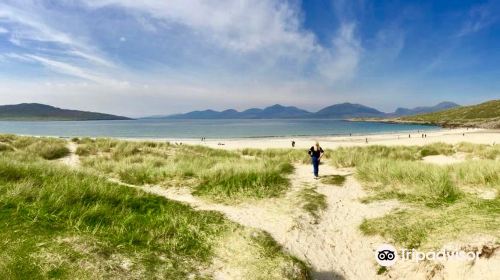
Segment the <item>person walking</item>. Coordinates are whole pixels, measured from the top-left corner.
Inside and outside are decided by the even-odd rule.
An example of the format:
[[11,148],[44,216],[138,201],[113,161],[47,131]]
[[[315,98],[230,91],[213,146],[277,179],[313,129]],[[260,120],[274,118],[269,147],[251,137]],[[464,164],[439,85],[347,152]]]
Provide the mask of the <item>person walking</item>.
[[316,179],[320,178],[319,177],[319,167],[320,161],[324,153],[323,149],[320,146],[319,142],[316,142],[314,146],[312,146],[308,152],[311,157],[313,166],[313,170],[315,178]]

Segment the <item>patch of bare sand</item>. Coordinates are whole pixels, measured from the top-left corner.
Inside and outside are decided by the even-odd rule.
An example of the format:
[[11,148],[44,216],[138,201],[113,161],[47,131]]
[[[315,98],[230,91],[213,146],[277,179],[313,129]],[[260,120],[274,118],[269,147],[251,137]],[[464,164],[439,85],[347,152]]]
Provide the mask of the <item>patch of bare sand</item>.
[[[313,279],[325,280],[336,279],[499,279],[500,274],[499,251],[495,249],[488,258],[483,257],[474,262],[448,261],[443,263],[435,262],[399,262],[385,273],[380,275],[376,274],[379,267],[375,261],[375,249],[381,244],[388,242],[381,237],[364,236],[358,229],[363,220],[380,216],[402,207],[397,201],[392,200],[364,204],[359,201],[367,194],[353,176],[348,176],[345,184],[341,187],[322,184],[319,179],[314,181],[310,165],[298,165],[295,172],[291,177],[292,187],[283,197],[260,200],[234,205],[228,205],[213,203],[192,195],[189,189],[167,189],[157,186],[141,187],[131,186],[169,199],[186,203],[196,209],[222,212],[229,219],[244,226],[266,231],[288,252],[309,264],[312,269]],[[328,208],[322,212],[318,223],[312,222],[312,217],[297,205],[297,193],[305,187],[316,187],[317,191],[326,196]],[[229,260],[228,254],[217,257],[212,268],[217,279],[246,279],[244,266],[237,265],[238,259]],[[338,169],[322,164],[320,173],[324,175],[338,174],[343,175],[351,174],[352,170]],[[478,248],[494,248],[483,240],[476,244]],[[469,242],[463,242],[461,246],[476,246]]]
[[429,163],[440,165],[447,165],[459,163],[463,162],[465,159],[462,157],[453,156],[439,155],[430,155],[432,156],[427,156],[422,158],[422,161]]
[[[358,201],[365,195],[362,187],[350,176],[343,187],[334,187],[322,184],[319,180],[314,180],[310,165],[299,165],[291,179],[292,183],[291,189],[284,197],[268,199],[236,205],[227,205],[210,203],[191,195],[188,189],[165,189],[157,186],[141,187],[145,191],[166,197],[173,200],[185,202],[197,209],[222,212],[231,220],[245,226],[259,229],[267,232],[291,254],[305,261],[312,267],[314,279],[371,279],[376,277],[377,270],[373,250],[382,242],[381,238],[363,236],[359,230],[359,226],[364,219],[383,215],[398,206],[397,201],[387,201],[368,204],[364,204]],[[305,185],[316,186],[318,191],[326,196],[328,206],[317,223],[312,223],[310,216],[296,205],[296,193],[302,189]],[[346,174],[329,166],[321,166],[321,174]]]
[[446,260],[432,261],[424,261],[420,262],[410,261],[398,262],[395,266],[391,267],[386,275],[388,278],[397,279],[460,279],[467,280],[471,279],[492,280],[500,279],[500,245],[496,243],[495,238],[490,236],[478,235],[466,237],[461,240],[446,244],[440,249],[434,251],[438,252],[442,251],[451,252],[471,252],[479,254],[479,258],[474,260],[467,260],[450,258]]
[[465,187],[462,189],[466,192],[477,196],[478,198],[486,200],[491,200],[495,199],[498,195],[498,190],[492,188],[480,187]]
[[67,146],[70,152],[71,153],[67,156],[59,160],[61,163],[66,165],[72,168],[78,168],[80,165],[80,161],[79,157],[76,153],[78,146],[77,144],[71,141],[69,141]]

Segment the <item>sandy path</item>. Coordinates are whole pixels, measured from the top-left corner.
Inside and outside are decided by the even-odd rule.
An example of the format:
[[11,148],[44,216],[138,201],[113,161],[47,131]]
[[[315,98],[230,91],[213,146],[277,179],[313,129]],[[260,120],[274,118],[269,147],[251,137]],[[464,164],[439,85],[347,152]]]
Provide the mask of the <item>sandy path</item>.
[[67,146],[70,152],[71,153],[67,156],[61,159],[60,158],[60,162],[71,167],[72,168],[76,168],[80,165],[80,161],[79,157],[76,153],[78,146],[77,144],[71,141],[68,141],[68,145]]
[[[385,201],[367,204],[361,204],[358,200],[366,195],[360,184],[350,175],[342,187],[326,185],[313,179],[311,167],[307,165],[297,165],[295,173],[291,177],[292,186],[284,197],[253,201],[237,205],[224,205],[211,202],[192,196],[189,189],[167,189],[157,186],[142,187],[123,183],[116,180],[111,180],[119,184],[140,189],[169,199],[186,203],[198,210],[209,210],[221,212],[229,219],[244,226],[256,228],[267,232],[291,254],[307,262],[312,267],[314,279],[379,279],[499,279],[500,254],[496,254],[490,259],[479,259],[474,264],[448,261],[439,265],[427,263],[402,262],[391,268],[388,274],[382,275],[375,274],[378,268],[375,262],[374,251],[379,244],[386,243],[381,237],[370,237],[362,235],[359,230],[359,226],[365,218],[381,216],[400,206],[397,201]],[[313,218],[301,209],[297,197],[298,193],[306,187],[315,187],[318,192],[325,195],[328,206],[317,223],[313,222]],[[75,154],[77,147],[76,143],[69,142],[68,147],[71,152],[69,156],[61,160],[62,163],[76,169],[80,163],[79,156]],[[351,174],[354,170],[338,169],[322,164],[320,171],[322,175],[338,174],[343,175]],[[215,279],[234,279],[239,277],[227,277],[227,271],[220,271],[220,275],[215,275]],[[443,164],[442,158],[430,158],[429,162]],[[459,245],[470,247],[472,243],[468,240]],[[489,242],[480,240],[478,247]]]
[[[188,190],[165,189],[157,186],[141,187],[144,191],[165,197],[169,199],[184,202],[199,210],[211,210],[223,213],[231,220],[242,225],[259,229],[269,232],[277,242],[293,255],[305,261],[312,267],[314,279],[371,279],[376,277],[376,268],[373,251],[376,246],[381,243],[381,239],[362,236],[358,228],[363,219],[382,215],[399,205],[394,201],[387,201],[379,203],[363,204],[359,202],[359,198],[364,196],[363,188],[350,176],[343,187],[327,186],[314,179],[309,165],[298,165],[295,173],[291,178],[292,188],[284,197],[257,201],[234,206],[211,203],[191,195]],[[328,204],[328,210],[324,211],[318,223],[313,223],[309,215],[301,210],[297,204],[296,193],[306,186],[316,186],[318,191],[326,196]],[[346,174],[346,171],[336,170],[329,166],[322,166],[322,174]]]

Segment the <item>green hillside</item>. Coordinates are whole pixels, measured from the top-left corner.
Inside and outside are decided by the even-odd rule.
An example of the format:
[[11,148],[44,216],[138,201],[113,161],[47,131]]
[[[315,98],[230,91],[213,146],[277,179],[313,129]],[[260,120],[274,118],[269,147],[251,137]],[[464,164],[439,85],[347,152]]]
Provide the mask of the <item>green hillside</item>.
[[493,128],[500,128],[500,100],[494,100],[486,102],[477,105],[460,107],[438,112],[411,116],[401,117],[397,119],[401,121],[434,124],[446,127],[470,127]]
[[73,110],[68,110],[42,104],[31,103],[26,105],[26,104],[6,105],[0,106],[0,120],[5,121],[73,121],[96,120],[126,120],[130,118],[106,114]]

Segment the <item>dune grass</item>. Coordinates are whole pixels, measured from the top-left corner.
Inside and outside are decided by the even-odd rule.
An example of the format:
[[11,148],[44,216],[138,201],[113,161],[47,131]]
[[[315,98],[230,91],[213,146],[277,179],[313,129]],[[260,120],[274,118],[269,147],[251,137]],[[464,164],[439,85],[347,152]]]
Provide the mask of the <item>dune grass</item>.
[[318,193],[315,187],[306,186],[298,192],[299,203],[302,209],[311,215],[315,222],[318,222],[320,217],[320,213],[326,209],[328,205],[327,206],[326,196],[320,193]]
[[330,175],[326,176],[322,176],[321,178],[321,181],[323,184],[339,186],[343,186],[346,180],[346,176],[338,175]]
[[457,152],[461,152],[466,153],[471,157],[476,157],[482,159],[492,159],[492,160],[496,159],[500,157],[500,145],[492,145],[478,144],[474,144],[463,142],[456,145],[455,144],[455,149]]
[[10,135],[0,135],[0,151],[12,151],[16,150],[21,153],[21,152],[26,156],[32,156],[34,155],[41,158],[49,160],[53,160],[65,157],[70,153],[69,149],[67,147],[67,142],[64,140],[55,138],[37,137],[25,137]]
[[[88,170],[76,171],[50,161],[39,155],[29,155],[35,151],[30,148],[35,143],[60,144],[59,140],[31,139],[1,136],[8,144],[17,148],[0,151],[0,256],[0,275],[6,279],[196,279],[211,279],[213,271],[212,262],[217,259],[230,259],[242,265],[249,273],[245,279],[265,279],[269,275],[273,275],[274,279],[309,279],[308,269],[303,263],[286,254],[264,233],[256,233],[248,237],[248,230],[227,220],[220,214],[214,212],[196,211],[186,205],[112,183]],[[122,145],[123,153],[115,155],[127,158],[138,154],[136,148],[165,146],[169,144],[144,144],[139,147]],[[120,144],[113,141],[104,140],[98,145],[107,146],[110,150],[98,149],[97,153],[113,153],[113,148]],[[219,248],[225,248],[228,238],[242,241],[231,245],[231,249],[222,256]],[[252,253],[252,259],[243,259],[238,253],[244,249]],[[251,260],[253,266],[245,266]],[[267,268],[256,270],[255,267]]]
[[263,151],[247,149],[242,151],[227,151],[198,146],[172,145],[168,143],[146,142],[129,142],[106,139],[80,139],[77,152],[81,157],[83,166],[130,184],[141,185],[183,186],[192,188],[194,194],[218,201],[232,203],[252,198],[256,199],[279,196],[289,187],[289,181],[287,175],[293,172],[292,162],[303,159],[308,154],[303,151],[297,152],[290,150],[271,150]]
[[[419,147],[388,147],[376,146],[360,148],[342,148],[334,152],[332,163],[337,166],[356,166],[356,178],[361,181],[365,189],[369,191],[369,195],[363,201],[368,203],[375,200],[397,199],[406,204],[406,208],[379,218],[365,220],[360,227],[365,234],[379,234],[409,248],[424,247],[438,247],[459,237],[481,233],[488,234],[500,239],[500,226],[497,221],[500,217],[500,199],[498,195],[500,188],[500,163],[496,146],[461,143],[454,146],[440,143]],[[461,163],[443,166],[426,163],[421,161],[424,156],[437,154],[450,155],[456,152],[468,153],[468,160]],[[497,196],[490,199],[482,199],[473,190],[497,190]]]
[[426,156],[443,154],[444,155],[449,155],[455,153],[452,145],[444,143],[434,143],[423,146],[391,146],[373,145],[366,147],[341,147],[332,151],[330,156],[332,164],[338,167],[354,167],[374,159],[405,160],[419,160]]
[[[0,219],[2,226],[0,232],[1,239],[11,241],[2,244],[0,268],[1,274],[10,279],[43,278],[53,275],[66,276],[70,275],[87,278],[104,273],[97,262],[97,267],[79,267],[78,261],[71,262],[70,255],[89,254],[97,259],[101,253],[111,257],[140,260],[137,269],[145,271],[143,277],[183,278],[192,273],[196,273],[197,267],[206,266],[216,237],[230,226],[221,216],[214,213],[197,212],[184,205],[115,185],[92,175],[72,172],[60,167],[56,167],[43,163],[24,163],[0,159]],[[54,244],[51,240],[71,238],[76,235],[84,248],[86,243],[97,243],[99,250],[95,252],[88,252],[65,248],[60,252],[62,244]],[[66,259],[62,264],[52,267],[58,258]],[[54,260],[43,260],[46,253]],[[79,244],[67,244],[71,247]]]

